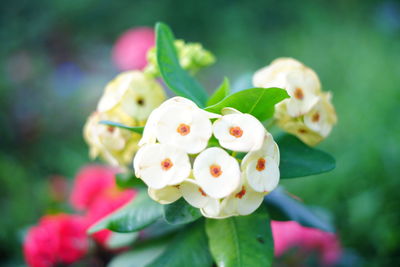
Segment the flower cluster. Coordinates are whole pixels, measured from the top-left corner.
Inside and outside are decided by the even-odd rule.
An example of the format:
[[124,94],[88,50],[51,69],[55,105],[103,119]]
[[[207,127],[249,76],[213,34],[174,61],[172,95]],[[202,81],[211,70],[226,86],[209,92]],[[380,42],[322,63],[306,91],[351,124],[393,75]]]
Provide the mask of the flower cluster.
[[[251,213],[259,207],[265,195],[276,187],[279,181],[279,149],[272,136],[256,118],[249,114],[244,114],[230,108],[223,109],[222,115],[207,112],[199,108],[190,100],[180,97],[174,97],[165,102],[151,113],[144,130],[143,137],[139,143],[140,147],[134,159],[134,168],[136,176],[142,179],[148,186],[148,192],[151,198],[163,204],[171,203],[182,197],[191,205],[200,209],[204,217],[221,218],[237,215],[246,215]],[[243,152],[247,153],[242,160],[238,160]]]
[[321,91],[321,85],[317,74],[311,69],[307,67],[297,60],[290,58],[278,58],[269,65],[257,71],[253,77],[253,82],[254,86],[267,88],[272,87],[278,87],[286,89],[290,97],[276,105],[275,117],[279,126],[286,131],[295,135],[304,142],[312,146],[317,144],[329,135],[333,126],[337,120],[335,110],[331,102],[331,93]]
[[134,154],[138,148],[137,144],[141,135],[122,129],[98,123],[103,120],[121,123],[127,126],[142,126],[153,109],[160,105],[165,99],[165,95],[162,86],[153,78],[139,71],[129,71],[119,75],[106,86],[104,93],[99,101],[97,109],[88,119],[84,128],[84,137],[90,148],[90,155],[94,158],[99,156],[113,166],[125,166],[130,163]]
[[[180,65],[186,70],[195,73],[199,70],[203,68],[213,64],[215,62],[215,58],[212,53],[204,49],[200,43],[186,43],[182,40],[176,40],[174,43],[178,56]],[[154,47],[147,52],[147,65],[144,70],[148,74],[154,76],[160,76],[156,56],[156,48]]]

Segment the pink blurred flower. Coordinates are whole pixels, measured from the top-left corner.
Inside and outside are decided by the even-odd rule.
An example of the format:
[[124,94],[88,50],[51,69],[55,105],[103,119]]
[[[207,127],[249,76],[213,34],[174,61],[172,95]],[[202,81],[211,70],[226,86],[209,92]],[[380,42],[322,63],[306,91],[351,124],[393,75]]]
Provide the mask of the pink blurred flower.
[[155,34],[152,28],[144,27],[140,27],[136,28],[133,28],[125,32],[119,37],[114,46],[112,53],[112,58],[116,66],[121,70],[131,70],[142,69],[146,66],[147,62],[146,55],[148,50],[154,46],[155,42]]
[[[115,175],[118,170],[111,167],[99,165],[88,165],[79,172],[76,178],[72,191],[71,198],[71,202],[74,208],[86,211],[86,218],[90,226],[102,218],[114,211],[131,200],[135,195],[136,193],[134,189],[122,190],[118,188],[115,182]],[[94,234],[93,237],[98,243],[106,247],[106,243],[112,232],[108,230],[103,230]]]
[[28,231],[23,248],[26,261],[29,266],[34,267],[41,267],[54,266],[57,264],[70,264],[80,259],[87,253],[88,247],[88,240],[86,234],[87,224],[85,219],[79,216],[64,214],[59,214],[57,215],[50,215],[42,217],[38,225],[33,227]]
[[80,170],[77,175],[75,179],[74,185],[72,189],[71,196],[71,203],[74,208],[81,211],[89,209],[99,195],[109,188],[115,187],[115,182],[114,178],[117,171],[115,168],[108,167],[100,165],[88,165]]
[[275,251],[275,256],[279,257],[292,248],[296,248],[302,253],[311,255],[313,252],[319,255],[320,264],[323,266],[331,266],[337,262],[341,255],[341,248],[340,243],[335,234],[327,232],[314,228],[304,227],[294,221],[289,221],[285,222],[279,221],[272,221],[271,224],[274,241]]

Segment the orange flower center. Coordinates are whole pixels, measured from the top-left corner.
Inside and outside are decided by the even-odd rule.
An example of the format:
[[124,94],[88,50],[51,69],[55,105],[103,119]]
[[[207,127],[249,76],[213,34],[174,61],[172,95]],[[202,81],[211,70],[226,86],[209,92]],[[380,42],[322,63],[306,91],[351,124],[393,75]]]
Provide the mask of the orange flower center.
[[236,198],[242,199],[242,197],[246,194],[246,190],[244,186],[242,186],[242,190],[235,195]]
[[170,169],[173,165],[172,161],[168,158],[167,158],[161,162],[161,166],[164,171],[166,171]]
[[300,129],[297,131],[301,134],[303,134],[307,133],[307,130],[306,129]]
[[241,137],[243,135],[243,131],[240,127],[236,126],[235,127],[231,127],[229,131],[229,133],[233,136],[237,138]]
[[259,158],[257,162],[256,169],[259,171],[263,171],[265,168],[266,160],[263,158]]
[[116,128],[112,126],[108,126],[107,129],[108,132],[113,133],[115,129]]
[[190,126],[186,124],[183,124],[183,123],[179,125],[177,129],[177,131],[180,135],[185,136],[190,133]]
[[312,117],[312,121],[314,122],[318,122],[320,120],[320,116],[319,113],[315,113]]
[[296,88],[294,92],[294,97],[299,100],[302,100],[304,98],[304,94],[301,88]]
[[198,189],[202,196],[206,197],[208,195],[201,189],[203,188],[200,188]]
[[221,167],[218,165],[211,165],[210,168],[210,172],[212,176],[216,178],[220,176],[222,173]]

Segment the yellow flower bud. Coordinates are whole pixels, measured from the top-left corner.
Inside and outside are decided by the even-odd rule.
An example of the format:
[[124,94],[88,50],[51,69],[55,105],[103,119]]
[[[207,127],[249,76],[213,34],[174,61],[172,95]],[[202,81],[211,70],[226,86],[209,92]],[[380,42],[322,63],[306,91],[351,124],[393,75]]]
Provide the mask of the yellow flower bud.
[[[199,70],[212,64],[215,62],[215,58],[212,53],[204,49],[200,43],[186,43],[182,40],[175,40],[174,44],[177,51],[180,64],[184,69],[189,71],[193,74]],[[156,52],[156,48],[154,47],[148,51],[147,55],[147,59],[148,63],[144,71],[147,74],[154,76],[160,76],[159,70],[157,65]]]

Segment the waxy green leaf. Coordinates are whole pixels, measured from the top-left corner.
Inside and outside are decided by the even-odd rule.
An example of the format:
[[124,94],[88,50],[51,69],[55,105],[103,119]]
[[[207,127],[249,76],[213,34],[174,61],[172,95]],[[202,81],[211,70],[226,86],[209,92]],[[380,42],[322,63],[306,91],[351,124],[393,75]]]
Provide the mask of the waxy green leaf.
[[136,197],[130,202],[124,206],[110,214],[89,228],[88,233],[91,234],[104,229],[108,229],[113,231],[122,233],[133,232],[138,231],[150,225],[159,219],[163,214],[163,209],[161,205],[154,201],[150,199],[145,191],[140,191]]
[[297,138],[291,135],[285,134],[275,139],[280,149],[280,172],[281,178],[292,178],[313,175],[330,171],[335,168],[335,159],[330,155],[320,150],[308,146],[303,143]]
[[127,173],[120,173],[116,174],[115,178],[116,180],[116,184],[121,188],[141,188],[146,187],[146,186],[143,181],[135,176],[133,172],[129,172]]
[[142,134],[144,129],[144,127],[135,127],[127,126],[123,124],[115,122],[104,120],[103,120],[99,122],[99,123],[114,127],[120,128],[131,131],[137,133]]
[[267,267],[272,265],[273,257],[273,240],[270,225],[270,220],[267,211],[263,205],[257,211],[250,215],[246,216],[238,216],[220,220],[216,219],[207,219],[206,224],[206,231],[208,236],[211,254],[218,266],[231,267]]
[[226,77],[225,77],[222,83],[219,87],[213,94],[209,99],[207,103],[207,106],[210,106],[215,104],[219,102],[227,96],[228,96],[230,92],[230,88],[229,79]]
[[166,205],[164,205],[164,218],[168,223],[173,224],[183,224],[191,222],[196,220],[202,216],[199,210],[199,209],[196,208],[190,205],[182,198],[180,198],[180,199],[170,204]]
[[208,97],[207,93],[203,87],[181,67],[174,44],[174,36],[170,28],[166,25],[162,23],[156,23],[156,40],[157,62],[162,78],[170,89],[175,93],[180,96],[188,98],[195,102],[199,107],[204,107]]
[[212,261],[207,242],[207,237],[204,228],[204,221],[201,220],[184,228],[168,246],[166,250],[153,262],[146,266],[150,267],[208,267],[212,266]]
[[264,121],[272,117],[274,112],[274,106],[281,101],[289,96],[285,90],[278,88],[252,88],[237,92],[228,96],[219,102],[211,106],[204,108],[208,111],[220,114],[222,109],[226,107],[230,107],[238,110],[242,112],[250,114],[254,116],[261,121]]

